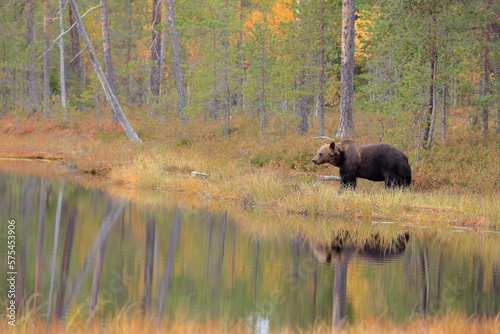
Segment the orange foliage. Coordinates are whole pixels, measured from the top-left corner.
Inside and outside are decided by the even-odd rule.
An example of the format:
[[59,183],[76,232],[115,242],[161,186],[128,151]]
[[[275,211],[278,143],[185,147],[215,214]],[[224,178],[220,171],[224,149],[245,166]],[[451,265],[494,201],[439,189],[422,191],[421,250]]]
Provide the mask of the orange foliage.
[[370,31],[373,26],[372,14],[364,10],[361,10],[356,13],[358,18],[355,21],[355,32],[356,30],[355,39],[355,58],[357,63],[364,58],[369,58],[370,55],[367,52],[365,47],[362,47],[363,41],[367,41],[371,39]]
[[291,1],[289,0],[277,0],[274,5],[271,13],[263,13],[262,11],[256,10],[253,11],[249,14],[247,19],[243,26],[243,32],[246,37],[252,28],[257,24],[266,24],[275,34],[279,34],[279,27],[280,23],[285,22],[289,22],[294,20],[294,13],[289,5]]

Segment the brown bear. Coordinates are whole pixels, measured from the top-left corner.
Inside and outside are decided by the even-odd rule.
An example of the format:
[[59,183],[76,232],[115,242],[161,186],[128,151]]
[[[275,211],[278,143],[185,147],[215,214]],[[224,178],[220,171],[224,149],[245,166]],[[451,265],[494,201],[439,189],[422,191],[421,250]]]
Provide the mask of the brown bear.
[[386,188],[405,188],[409,186],[411,182],[411,169],[406,155],[396,148],[390,145],[381,143],[375,144],[361,145],[351,140],[345,140],[340,143],[336,144],[333,141],[320,147],[312,161],[316,165],[329,163],[340,168],[341,190],[348,188],[356,189],[356,180],[358,177],[374,181],[384,181]]

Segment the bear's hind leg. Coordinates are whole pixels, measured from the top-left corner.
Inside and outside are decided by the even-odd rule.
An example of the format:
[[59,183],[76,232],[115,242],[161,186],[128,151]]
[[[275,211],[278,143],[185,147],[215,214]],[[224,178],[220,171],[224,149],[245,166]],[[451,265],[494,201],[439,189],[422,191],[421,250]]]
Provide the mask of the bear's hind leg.
[[388,189],[405,188],[409,186],[411,181],[398,175],[390,173],[386,173],[384,176],[385,182],[385,187]]
[[394,189],[398,187],[400,187],[400,179],[397,175],[387,172],[384,174],[385,187],[388,189]]

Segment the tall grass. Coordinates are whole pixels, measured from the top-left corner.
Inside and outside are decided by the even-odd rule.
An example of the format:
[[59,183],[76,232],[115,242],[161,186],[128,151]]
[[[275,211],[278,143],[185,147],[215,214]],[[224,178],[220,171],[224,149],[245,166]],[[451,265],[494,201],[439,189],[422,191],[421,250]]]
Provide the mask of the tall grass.
[[[253,328],[251,324],[245,321],[234,322],[230,321],[208,319],[190,319],[186,317],[178,317],[174,319],[165,319],[159,324],[152,318],[143,316],[138,312],[132,315],[123,312],[112,319],[105,319],[101,322],[96,320],[89,323],[82,320],[77,320],[66,322],[54,320],[47,323],[39,318],[23,318],[18,320],[15,327],[8,325],[5,321],[0,324],[0,331],[5,334],[74,333],[90,334],[97,333],[113,334],[132,333],[227,333],[255,333],[257,329]],[[333,329],[330,323],[320,323],[305,329],[301,329],[285,327],[268,331],[270,333],[368,333],[372,334],[401,333],[428,333],[445,334],[449,333],[464,334],[477,333],[488,334],[498,333],[500,329],[500,317],[475,317],[469,318],[461,314],[456,313],[446,315],[427,317],[417,317],[400,323],[374,318],[370,318],[353,324],[349,324],[342,328]]]

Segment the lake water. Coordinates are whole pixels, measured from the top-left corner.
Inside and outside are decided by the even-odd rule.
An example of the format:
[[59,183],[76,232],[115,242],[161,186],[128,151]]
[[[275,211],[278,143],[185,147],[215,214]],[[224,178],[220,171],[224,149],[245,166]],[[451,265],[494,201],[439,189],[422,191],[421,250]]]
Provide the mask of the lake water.
[[[26,310],[40,314],[44,319],[54,317],[64,320],[77,313],[82,317],[92,316],[107,322],[117,314],[131,310],[164,319],[182,316],[199,320],[208,319],[246,322],[259,334],[283,328],[302,329],[318,323],[354,323],[370,317],[385,318],[398,322],[419,314],[444,314],[457,311],[469,316],[498,314],[500,310],[500,235],[494,232],[409,224],[387,224],[368,221],[345,221],[341,228],[338,222],[320,221],[310,218],[258,214],[237,209],[235,203],[219,202],[193,196],[179,196],[163,191],[141,193],[134,189],[120,191],[81,185],[49,175],[42,177],[4,169],[0,162],[0,278],[0,304],[7,305],[9,272],[16,271],[16,304],[20,313]],[[8,229],[15,229],[15,268],[8,268]],[[331,228],[331,235],[316,237],[308,231],[315,225]],[[0,314],[3,318],[6,310],[2,307]]]

